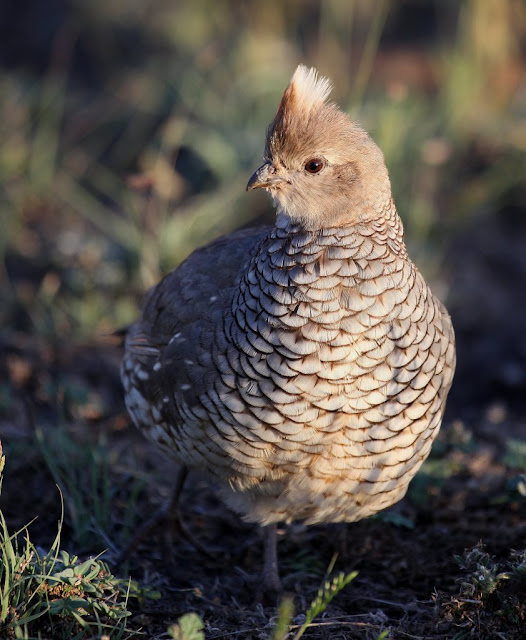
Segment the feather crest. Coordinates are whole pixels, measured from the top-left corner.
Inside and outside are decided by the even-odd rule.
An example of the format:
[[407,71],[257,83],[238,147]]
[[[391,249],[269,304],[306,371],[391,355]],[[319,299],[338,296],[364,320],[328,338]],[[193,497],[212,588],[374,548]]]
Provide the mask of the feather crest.
[[332,85],[329,79],[319,75],[315,68],[308,68],[304,65],[300,64],[297,68],[292,77],[289,88],[293,88],[293,91],[297,106],[297,108],[309,110],[313,107],[325,103],[332,89]]
[[275,117],[268,130],[266,144],[265,157],[269,158],[281,149],[287,140],[294,142],[296,137],[302,138],[305,134],[305,128],[316,114],[321,110],[332,108],[326,102],[332,88],[330,80],[319,75],[315,68],[309,68],[300,64],[295,71],[284,93]]

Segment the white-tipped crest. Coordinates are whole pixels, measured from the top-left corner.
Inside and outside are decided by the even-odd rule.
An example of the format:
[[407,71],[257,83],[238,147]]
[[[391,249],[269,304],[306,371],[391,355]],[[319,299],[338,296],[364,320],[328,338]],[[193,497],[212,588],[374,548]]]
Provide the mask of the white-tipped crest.
[[294,94],[298,105],[301,108],[309,110],[314,106],[324,103],[327,99],[332,89],[332,85],[329,79],[319,75],[315,68],[308,68],[304,65],[299,64],[291,79],[290,85],[294,87]]

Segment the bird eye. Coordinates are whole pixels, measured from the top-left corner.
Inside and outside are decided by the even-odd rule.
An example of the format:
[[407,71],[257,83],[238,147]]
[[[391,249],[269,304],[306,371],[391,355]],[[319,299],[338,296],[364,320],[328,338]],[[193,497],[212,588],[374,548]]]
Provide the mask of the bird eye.
[[322,170],[325,165],[323,159],[319,158],[314,158],[310,160],[305,164],[305,170],[310,173],[317,173]]

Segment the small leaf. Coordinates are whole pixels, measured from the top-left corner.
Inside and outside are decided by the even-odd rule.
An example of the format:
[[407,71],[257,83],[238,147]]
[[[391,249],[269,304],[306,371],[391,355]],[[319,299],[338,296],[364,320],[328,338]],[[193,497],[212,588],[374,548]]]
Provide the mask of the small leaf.
[[526,441],[515,439],[509,439],[506,443],[506,448],[507,450],[503,458],[503,462],[509,467],[523,471],[526,470]]
[[57,600],[50,602],[49,610],[52,615],[68,614],[75,610],[83,616],[90,608],[87,600],[79,598],[74,599],[72,598],[65,598],[63,599]]
[[68,567],[63,570],[55,573],[51,576],[49,576],[49,580],[53,580],[59,582],[66,582],[70,583],[76,579],[76,577],[73,568]]
[[399,513],[387,511],[388,512],[382,512],[375,517],[385,523],[389,523],[401,528],[405,528],[411,530],[415,528],[414,522],[409,518]]
[[188,613],[179,618],[177,624],[171,626],[168,630],[169,635],[175,640],[206,640],[202,629],[204,629],[204,624],[197,613]]
[[[85,576],[89,579],[97,575],[100,570],[99,565],[91,558],[75,567],[75,574]],[[89,578],[87,575],[91,573],[92,574]]]

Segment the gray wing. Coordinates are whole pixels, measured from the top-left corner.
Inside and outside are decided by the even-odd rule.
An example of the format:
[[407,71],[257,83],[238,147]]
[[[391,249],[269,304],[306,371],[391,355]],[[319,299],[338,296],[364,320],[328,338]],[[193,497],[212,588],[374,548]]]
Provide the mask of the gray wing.
[[221,321],[225,307],[230,304],[233,290],[240,272],[260,243],[269,233],[268,227],[242,230],[223,236],[194,252],[179,266],[148,292],[143,305],[142,316],[129,330],[126,337],[122,374],[128,408],[138,426],[147,427],[158,420],[156,415],[152,415],[156,407],[166,421],[170,422],[171,402],[162,399],[172,398],[175,386],[186,389],[185,398],[190,401],[204,390],[210,377],[210,365],[209,355],[214,324]]

